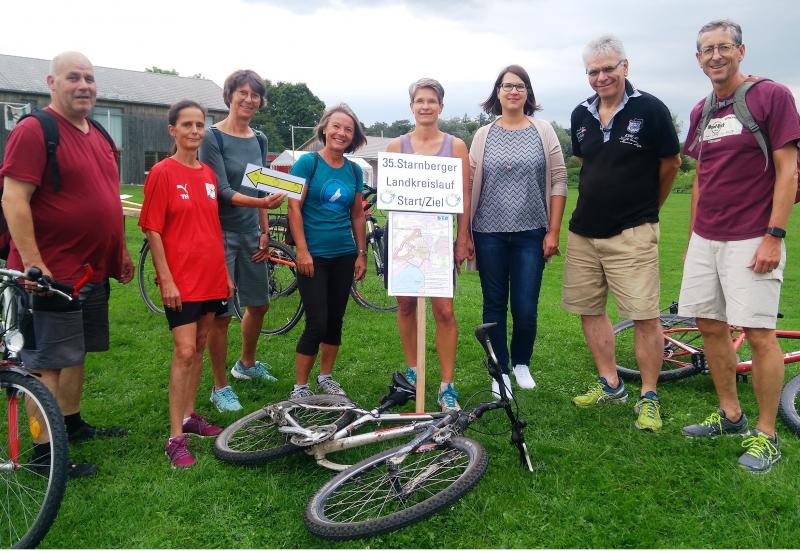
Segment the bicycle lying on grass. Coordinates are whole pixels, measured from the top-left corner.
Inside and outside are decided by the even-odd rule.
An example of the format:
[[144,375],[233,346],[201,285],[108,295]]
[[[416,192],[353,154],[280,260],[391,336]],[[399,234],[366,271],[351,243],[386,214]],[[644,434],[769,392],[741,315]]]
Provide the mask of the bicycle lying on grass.
[[[82,280],[73,287],[60,284],[44,276],[39,268],[32,268],[26,273],[0,268],[0,388],[3,394],[0,418],[0,547],[30,548],[36,546],[45,536],[56,517],[63,497],[68,474],[68,445],[64,421],[57,403],[47,388],[22,365],[17,353],[23,348],[28,331],[31,298],[25,287],[35,285],[35,292],[48,292],[72,301],[81,288],[91,277],[91,269],[87,267]],[[46,462],[31,460],[35,444],[47,444]]]
[[[494,324],[477,326],[475,334],[487,354],[485,363],[491,376],[500,383],[500,399],[481,403],[472,409],[449,413],[387,413],[390,408],[404,404],[415,396],[415,388],[400,373],[395,373],[388,394],[375,409],[368,411],[360,408],[345,396],[319,395],[269,405],[240,419],[225,429],[215,440],[214,453],[221,459],[236,464],[252,464],[302,451],[314,457],[319,465],[341,471],[311,498],[305,512],[306,527],[314,534],[324,538],[341,540],[372,536],[404,527],[424,519],[453,504],[476,486],[486,472],[488,461],[487,451],[480,443],[463,435],[467,428],[485,413],[497,409],[505,410],[511,429],[511,442],[517,447],[522,465],[533,471],[524,436],[525,420],[517,416],[509,400],[487,332]],[[417,434],[409,443],[376,454],[354,465],[342,465],[326,460],[327,454],[412,434]],[[371,424],[380,425],[384,422],[393,426],[356,434],[359,429]]]
[[[664,355],[659,382],[673,381],[702,373],[708,373],[708,366],[703,347],[703,340],[694,318],[677,316],[678,304],[674,303],[661,313],[659,317],[664,337]],[[613,325],[616,343],[617,371],[622,379],[637,381],[641,379],[634,353],[634,320],[625,320]],[[781,417],[789,429],[800,436],[800,374],[786,383],[782,392],[779,411]],[[752,355],[742,327],[730,326],[730,333],[737,356],[737,376],[744,376],[752,370]],[[800,339],[800,331],[786,330],[775,330],[779,342]],[[789,364],[800,361],[800,350],[783,353],[783,364]]]
[[[271,240],[269,242],[269,258],[264,264],[267,271],[270,296],[270,307],[264,317],[261,333],[267,335],[278,335],[290,331],[302,317],[304,309],[297,285],[296,267],[294,251],[287,244]],[[163,314],[163,306],[161,302],[156,271],[150,258],[150,249],[146,238],[140,248],[137,272],[137,279],[141,295],[148,308],[153,312]],[[244,313],[235,295],[234,298],[234,312],[241,321]]]

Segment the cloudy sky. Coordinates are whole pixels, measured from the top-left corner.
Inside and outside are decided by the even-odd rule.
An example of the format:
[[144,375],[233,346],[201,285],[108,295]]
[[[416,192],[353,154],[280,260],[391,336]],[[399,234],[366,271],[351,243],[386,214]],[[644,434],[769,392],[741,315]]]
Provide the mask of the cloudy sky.
[[4,9],[0,53],[49,59],[64,49],[84,51],[96,65],[138,70],[154,65],[178,70],[183,76],[200,73],[220,84],[234,68],[251,68],[273,81],[304,82],[328,104],[346,100],[366,123],[409,118],[407,85],[421,76],[437,77],[446,87],[444,116],[476,115],[499,70],[510,63],[521,63],[531,75],[537,100],[545,107],[541,117],[567,125],[572,108],[591,93],[582,68],[581,51],[588,39],[611,31],[624,41],[630,63],[630,77],[635,85],[660,97],[685,122],[692,105],[710,89],[694,58],[696,32],[705,21],[726,16],[742,24],[747,50],[743,68],[746,72],[768,76],[789,86],[800,101],[800,55],[796,40],[800,29],[800,9],[798,0],[613,0],[586,2],[563,0],[500,1],[484,0],[145,0],[130,2],[48,0],[36,3],[36,17],[18,6],[17,16]]

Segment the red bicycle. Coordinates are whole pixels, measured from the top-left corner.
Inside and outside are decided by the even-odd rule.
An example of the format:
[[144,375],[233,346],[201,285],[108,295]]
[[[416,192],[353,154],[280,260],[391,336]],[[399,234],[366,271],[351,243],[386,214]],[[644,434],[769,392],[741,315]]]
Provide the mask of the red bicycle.
[[[18,355],[30,333],[30,296],[26,289],[55,294],[72,301],[82,286],[91,278],[92,269],[87,266],[82,280],[73,287],[60,284],[44,276],[39,268],[32,268],[26,273],[0,268],[0,388],[5,399],[0,402],[0,518],[0,548],[34,548],[46,534],[56,517],[63,497],[68,474],[68,447],[65,425],[57,403],[49,391],[21,362]],[[45,453],[34,456],[34,446],[48,446]]]
[[[708,373],[708,366],[703,347],[703,340],[694,318],[678,316],[678,304],[674,303],[659,316],[664,338],[664,353],[659,382],[673,381],[702,373]],[[634,353],[634,320],[624,320],[613,326],[616,342],[617,371],[622,379],[634,381],[642,380]],[[786,383],[782,392],[779,412],[784,422],[790,430],[800,435],[800,374]],[[745,377],[752,369],[752,354],[742,327],[730,326],[730,334],[737,356],[737,376]],[[780,342],[800,339],[800,331],[778,329],[775,333]],[[783,360],[785,365],[800,361],[800,349],[784,353]]]

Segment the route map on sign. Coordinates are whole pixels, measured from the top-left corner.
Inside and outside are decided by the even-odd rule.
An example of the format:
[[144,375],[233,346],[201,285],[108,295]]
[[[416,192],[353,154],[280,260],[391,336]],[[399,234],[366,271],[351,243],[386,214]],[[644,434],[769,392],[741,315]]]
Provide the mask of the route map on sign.
[[278,171],[265,168],[254,164],[248,163],[245,170],[241,185],[247,187],[262,191],[269,193],[286,193],[288,198],[300,200],[305,183],[305,179],[292,175]]
[[453,297],[453,222],[451,214],[406,212],[389,212],[389,230],[388,251],[389,263],[388,294],[392,296]]

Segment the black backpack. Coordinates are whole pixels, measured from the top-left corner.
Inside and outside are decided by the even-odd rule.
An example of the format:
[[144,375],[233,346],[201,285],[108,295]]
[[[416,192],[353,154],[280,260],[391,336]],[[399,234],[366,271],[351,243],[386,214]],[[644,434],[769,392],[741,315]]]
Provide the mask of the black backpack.
[[[61,178],[56,153],[60,138],[56,118],[47,110],[38,110],[21,117],[17,124],[26,118],[32,117],[38,120],[42,128],[46,153],[45,173],[49,168],[51,175],[54,192],[61,192]],[[9,252],[11,239],[2,209],[0,209],[0,258],[7,259]],[[89,122],[99,131],[110,145],[118,164],[119,161],[119,152],[113,139],[102,125],[92,118],[88,118]],[[0,180],[0,198],[2,198],[3,185]],[[46,174],[42,173],[42,181]]]

